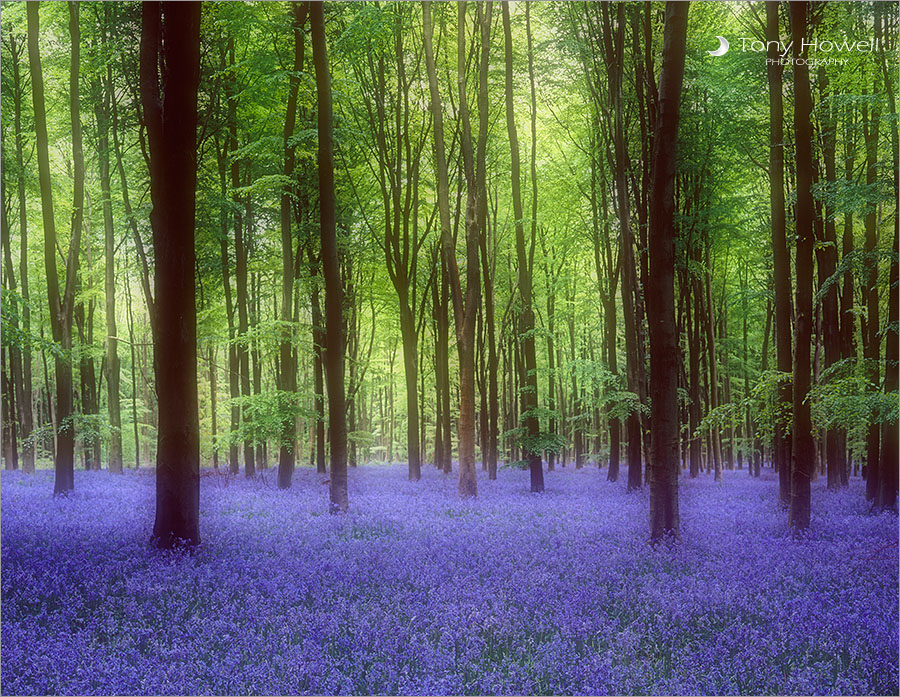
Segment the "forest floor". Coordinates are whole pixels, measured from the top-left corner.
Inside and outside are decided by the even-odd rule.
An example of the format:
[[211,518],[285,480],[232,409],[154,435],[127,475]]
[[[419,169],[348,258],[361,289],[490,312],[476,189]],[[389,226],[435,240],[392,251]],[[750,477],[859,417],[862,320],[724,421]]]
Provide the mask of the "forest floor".
[[898,522],[895,514],[870,515],[859,479],[843,492],[827,492],[823,477],[813,484],[811,535],[800,541],[789,537],[786,514],[777,510],[777,483],[771,469],[755,482],[744,471],[726,472],[724,481],[681,479],[682,544],[648,547],[648,492],[625,493],[626,472],[615,485],[594,468],[548,472],[543,496],[527,492],[527,472],[503,469],[494,483],[480,473],[478,500],[460,501],[455,480],[425,466],[421,483],[408,483],[405,466],[364,466],[350,472],[350,514],[328,515],[326,478],[301,468],[288,492],[274,489],[274,474],[256,480],[208,474],[201,481],[201,549],[192,555],[152,551],[148,545],[154,510],[153,472],[77,472],[75,494],[63,501],[52,498],[52,473],[2,472],[2,655],[2,694],[289,694],[293,693],[722,694],[898,694]]

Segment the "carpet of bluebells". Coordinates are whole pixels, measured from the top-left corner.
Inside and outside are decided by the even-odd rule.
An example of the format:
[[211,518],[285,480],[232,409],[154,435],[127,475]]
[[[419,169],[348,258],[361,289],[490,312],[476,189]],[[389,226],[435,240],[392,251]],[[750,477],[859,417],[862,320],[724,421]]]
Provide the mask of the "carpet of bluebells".
[[611,485],[597,469],[551,471],[544,495],[529,494],[526,473],[502,469],[496,483],[481,479],[477,501],[458,500],[455,480],[426,467],[421,483],[408,483],[403,465],[351,470],[349,515],[327,514],[327,488],[312,470],[297,471],[292,490],[278,491],[271,473],[252,480],[205,473],[202,479],[201,548],[194,554],[153,551],[147,544],[153,518],[153,472],[78,472],[74,496],[61,500],[52,498],[52,473],[2,472],[2,693],[7,694],[404,694],[898,694],[898,522],[895,513],[870,514],[859,479],[842,493],[827,492],[822,478],[813,485],[811,535],[793,540],[777,507],[777,483],[770,469],[757,481],[741,471],[726,472],[724,482],[681,480],[682,544],[648,547],[648,491],[626,494],[624,481]]

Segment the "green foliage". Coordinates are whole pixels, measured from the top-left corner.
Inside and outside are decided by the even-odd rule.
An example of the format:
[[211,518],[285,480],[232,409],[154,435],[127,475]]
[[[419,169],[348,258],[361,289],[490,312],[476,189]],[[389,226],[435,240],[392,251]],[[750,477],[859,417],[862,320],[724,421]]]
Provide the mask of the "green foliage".
[[314,419],[316,414],[304,405],[306,395],[278,390],[268,390],[259,393],[227,400],[227,406],[239,406],[243,417],[237,430],[229,431],[224,437],[225,441],[231,443],[251,442],[256,444],[272,441],[285,445],[294,445],[290,443],[282,443],[282,431],[285,420],[299,418]]
[[65,351],[58,342],[47,339],[35,331],[33,325],[27,333],[23,328],[21,313],[22,308],[27,307],[34,312],[33,305],[25,300],[17,291],[4,288],[0,290],[0,334],[3,338],[3,345],[31,351],[44,352],[62,360],[71,360],[71,354]]
[[869,361],[855,361],[845,360],[836,363],[823,373],[821,381],[812,387],[809,397],[814,424],[820,428],[837,428],[852,431],[870,426],[896,422],[898,418],[898,393],[885,393],[870,379],[873,371]]

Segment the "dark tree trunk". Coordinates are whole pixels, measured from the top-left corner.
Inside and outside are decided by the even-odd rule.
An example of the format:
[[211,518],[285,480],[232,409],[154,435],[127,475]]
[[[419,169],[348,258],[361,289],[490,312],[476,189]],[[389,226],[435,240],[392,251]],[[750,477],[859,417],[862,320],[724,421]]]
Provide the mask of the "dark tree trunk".
[[[238,328],[236,350],[239,366],[240,391],[245,404],[241,411],[241,419],[245,431],[243,439],[244,471],[246,477],[255,476],[255,454],[253,440],[246,431],[250,429],[249,419],[246,408],[247,401],[252,397],[248,340],[249,321],[248,316],[247,269],[248,253],[244,238],[244,220],[241,208],[236,199],[233,204],[235,251],[235,275]],[[241,187],[240,167],[241,163],[236,154],[238,147],[237,124],[237,87],[234,75],[235,65],[234,40],[229,37],[227,49],[230,73],[225,83],[228,100],[228,138],[231,162],[230,167],[231,186],[234,191]]]
[[659,86],[659,111],[654,142],[649,220],[649,262],[648,295],[654,300],[648,304],[651,380],[650,539],[656,541],[667,535],[680,536],[680,527],[678,500],[678,437],[679,427],[677,389],[678,361],[678,339],[675,320],[674,285],[675,248],[674,213],[675,158],[686,45],[686,29],[689,4],[685,2],[668,2],[666,6],[662,64]]
[[[110,473],[123,473],[122,453],[120,389],[120,363],[118,355],[118,333],[116,321],[115,236],[111,198],[109,131],[110,107],[113,98],[112,67],[108,62],[102,81],[102,101],[95,105],[97,125],[103,219],[104,223],[105,283],[106,347],[107,400],[110,426],[109,467]],[[101,35],[103,45],[107,45],[106,26],[109,15],[109,8],[104,6],[104,22]]]
[[326,371],[329,408],[330,462],[330,505],[332,512],[345,512],[348,507],[347,482],[347,441],[344,386],[343,331],[343,296],[337,240],[334,179],[331,77],[328,60],[323,7],[323,3],[312,2],[309,9],[316,79],[317,103],[319,202],[321,234],[321,255],[325,292],[326,318],[324,363]]
[[57,242],[50,173],[43,77],[38,43],[39,31],[38,3],[27,3],[28,46],[35,120],[36,145],[44,235],[44,256],[52,335],[64,353],[55,355],[56,383],[56,415],[54,428],[56,433],[54,494],[65,494],[74,489],[74,431],[72,422],[73,400],[73,385],[72,366],[65,354],[72,349],[72,327],[75,289],[80,249],[84,192],[84,169],[83,165],[79,92],[80,38],[77,3],[70,3],[70,33],[72,40],[70,64],[70,108],[72,116],[72,133],[74,176],[74,195],[71,238],[66,264],[64,292],[60,295],[56,262]]
[[[226,319],[228,330],[228,364],[230,411],[229,456],[229,474],[239,474],[239,455],[237,437],[240,426],[240,408],[239,404],[240,392],[240,369],[235,337],[234,307],[231,280],[231,263],[229,255],[228,214],[227,206],[223,204],[220,216],[220,252],[223,290],[225,298]],[[220,191],[222,202],[227,201],[228,194],[227,187],[229,141],[226,137],[225,148],[221,147],[217,139],[217,149]],[[226,50],[221,48],[220,69],[224,72],[226,68]]]
[[[74,308],[74,318],[79,333],[80,349],[80,357],[79,366],[81,413],[86,418],[87,426],[82,434],[82,446],[85,470],[100,470],[99,441],[96,425],[96,417],[99,410],[95,364],[91,351],[93,347],[93,320],[94,308],[92,299],[89,304],[89,309],[86,316],[84,302],[79,302]],[[88,269],[92,266],[90,252],[87,256]],[[92,295],[92,289],[89,284],[87,294]]]
[[[840,319],[841,359],[856,359],[856,350],[854,338],[856,322],[856,316],[854,312],[854,275],[852,267],[848,267],[843,276],[840,301]],[[845,145],[844,154],[844,178],[848,181],[853,181],[855,176],[855,149],[853,119],[855,109],[847,109],[845,113],[847,121],[843,140]],[[843,217],[842,244],[842,259],[848,259],[854,248],[853,214],[851,210],[846,210]],[[844,432],[842,440],[845,462],[844,469],[840,472],[842,486],[848,486],[850,465],[848,460],[846,432]]]
[[[885,364],[884,390],[887,395],[898,391],[898,362],[900,350],[898,343],[898,267],[898,249],[900,245],[900,212],[894,209],[894,234],[888,284],[888,319],[885,334]],[[898,441],[898,421],[887,422],[882,425],[878,505],[882,508],[895,508],[897,504],[898,490],[898,463],[900,456]],[[894,197],[895,203],[900,196],[900,136],[896,128],[892,128],[891,133]],[[897,114],[893,80],[888,71],[883,48],[879,54],[885,88],[894,124]],[[876,10],[879,14],[876,26],[876,39],[881,39],[881,15],[887,18],[887,5]]]
[[[702,316],[704,326],[706,334],[706,345],[708,357],[709,381],[709,406],[711,411],[717,409],[719,405],[718,384],[718,375],[714,323],[714,309],[711,288],[712,284],[709,271],[709,241],[707,237],[706,242],[706,271],[704,281],[705,303],[705,311]],[[715,481],[720,481],[722,477],[722,461],[720,435],[717,430],[711,430],[710,435],[714,476]]]
[[[889,276],[888,325],[885,340],[885,367],[884,390],[887,394],[896,394],[898,387],[898,312],[897,288],[898,284],[898,249],[900,249],[900,224],[895,211],[895,221],[893,247],[893,257],[891,261]],[[895,508],[897,504],[898,490],[898,463],[900,456],[898,445],[898,421],[886,421],[882,427],[882,441],[879,480],[879,497],[877,503],[882,509]],[[898,170],[895,165],[895,177]]]
[[811,380],[810,350],[813,319],[812,294],[813,281],[814,207],[812,192],[812,134],[810,120],[812,110],[807,53],[802,46],[807,37],[807,1],[790,2],[792,38],[793,42],[795,94],[794,125],[796,156],[797,195],[796,214],[796,293],[797,325],[795,335],[793,380],[793,424],[790,514],[790,527],[796,531],[808,528],[810,521],[810,486],[815,456],[815,447],[812,431],[810,405],[807,399]]
[[[878,262],[876,250],[878,244],[877,211],[875,205],[870,205],[865,216],[865,253],[864,262],[865,284],[864,292],[866,308],[864,328],[862,335],[863,355],[866,360],[867,377],[874,386],[879,383],[880,330],[878,276]],[[863,128],[866,150],[866,186],[874,188],[878,180],[878,144],[880,115],[877,108],[873,106],[870,119],[868,105],[863,105]],[[880,426],[872,423],[868,428],[866,440],[866,500],[876,501],[878,495],[879,485]]]
[[[825,358],[824,367],[826,371],[841,359],[841,342],[839,322],[838,286],[832,282],[827,288],[821,301],[822,334]],[[833,209],[827,200],[824,207],[824,220],[816,229],[823,235],[816,246],[816,255],[819,289],[823,287],[835,272],[837,263],[836,234]],[[824,67],[820,67],[818,79],[822,94],[821,123],[825,177],[830,186],[836,179],[836,138],[833,108],[828,101],[828,79]],[[844,433],[836,429],[828,429],[826,433],[826,446],[827,488],[835,490],[841,487],[841,473],[846,468]]]
[[217,425],[217,380],[216,351],[214,343],[210,343],[208,350],[208,362],[210,394],[211,429],[212,451],[212,464],[215,472],[219,472],[218,444]]
[[[769,91],[769,161],[771,225],[775,295],[775,320],[776,366],[778,371],[784,374],[792,371],[792,358],[790,257],[787,247],[785,227],[783,107],[783,70],[778,60],[779,22],[779,3],[774,0],[766,0],[766,38],[769,48],[767,55],[767,75]],[[791,481],[790,475],[792,444],[791,427],[776,419],[774,434],[773,454],[774,465],[779,474],[779,503],[785,507],[789,506]],[[793,402],[791,383],[781,380],[778,389],[778,401],[786,407]]]
[[[693,291],[687,305],[687,319],[689,343],[689,366],[690,370],[689,383],[690,404],[689,409],[689,437],[690,441],[689,450],[689,470],[691,479],[698,477],[701,469],[701,436],[696,433],[700,423],[700,315],[699,299]],[[697,284],[692,284],[695,289]]]
[[[281,312],[282,325],[279,350],[280,382],[279,389],[284,393],[285,403],[293,405],[297,397],[297,371],[296,358],[293,348],[294,324],[294,245],[291,222],[293,184],[288,184],[282,191],[280,203],[280,218],[282,253]],[[304,28],[308,4],[294,1],[292,8],[294,39],[294,55],[292,75],[289,82],[289,91],[283,137],[284,159],[283,169],[286,181],[292,181],[295,164],[295,150],[292,140],[296,120],[298,95],[304,52]],[[296,460],[296,412],[290,408],[282,416],[281,439],[279,451],[278,488],[285,489],[290,488]]]
[[[507,130],[510,144],[513,209],[515,222],[517,266],[517,281],[521,306],[521,315],[519,321],[520,341],[523,353],[522,396],[522,405],[525,434],[523,441],[523,457],[527,461],[530,472],[531,492],[542,492],[544,488],[541,452],[534,444],[540,439],[540,428],[537,416],[537,375],[535,341],[534,336],[533,284],[532,263],[536,228],[533,220],[528,250],[525,241],[518,141],[513,102],[513,64],[510,20],[508,3],[504,2],[502,7],[505,53],[505,91]],[[534,215],[537,202],[535,187],[532,214]],[[530,15],[527,15],[529,45],[530,41]],[[533,68],[530,72],[533,87]],[[530,54],[528,67],[532,68]],[[534,177],[534,165],[531,171]],[[531,182],[536,188],[536,181]]]
[[[9,358],[8,369],[6,362],[6,352],[1,349],[3,357],[3,376],[2,393],[6,401],[2,406],[3,415],[0,421],[3,425],[6,465],[6,469],[19,469],[18,437],[24,433],[22,403],[23,399],[22,352],[19,346],[11,344],[8,348]],[[0,218],[3,264],[5,285],[10,291],[15,291],[16,285],[10,246],[11,238],[9,223],[7,216],[5,181],[0,177]],[[9,321],[14,331],[18,330],[18,320],[15,313],[11,313]],[[5,169],[0,176],[5,175]]]
[[[320,291],[317,284],[311,294],[313,329],[313,343],[314,363],[313,367],[314,377],[315,443],[313,454],[318,475],[327,473],[325,459],[325,386],[324,369],[325,335],[325,322],[321,308]],[[320,262],[312,257],[310,252],[311,264],[311,272],[314,277],[318,272]]]
[[132,399],[132,412],[133,434],[135,446],[135,469],[140,468],[140,443],[139,428],[137,410],[138,393],[137,374],[137,362],[135,344],[134,322],[133,318],[131,300],[131,293],[125,293],[128,325],[131,365]]
[[141,96],[149,143],[153,238],[156,263],[155,288],[157,319],[155,362],[159,415],[157,465],[156,510],[153,539],[156,546],[171,547],[180,543],[195,545],[199,543],[199,426],[197,376],[194,225],[195,217],[197,94],[200,72],[200,2],[194,2],[144,3],[141,40]]
[[[22,460],[22,468],[25,473],[33,473],[35,468],[35,453],[36,445],[31,437],[34,429],[34,418],[32,376],[32,352],[30,346],[24,346],[22,352],[22,395],[17,395],[18,407],[21,414]],[[23,305],[21,312],[22,330],[25,336],[30,336],[30,297],[28,281],[28,244],[27,205],[25,187],[25,177],[21,175],[17,179],[17,190],[19,221],[20,255],[19,264],[19,282]],[[23,88],[21,83],[19,61],[22,47],[17,44],[15,36],[11,33],[9,38],[12,57],[13,80],[14,124],[17,172],[25,173],[23,138],[21,122]]]
[[[557,403],[555,331],[556,327],[556,279],[558,274],[556,270],[556,259],[549,256],[553,252],[548,252],[543,234],[541,240],[542,248],[543,264],[547,287],[546,292],[546,330],[548,365],[548,388],[547,407],[550,414],[548,421],[548,430],[551,437],[558,434]],[[554,471],[556,460],[556,452],[552,450],[547,452],[548,471]]]
[[[614,179],[615,183],[617,211],[620,223],[620,253],[622,280],[621,288],[625,329],[626,370],[628,390],[638,396],[642,394],[641,361],[639,342],[638,310],[636,303],[637,276],[634,249],[635,243],[630,213],[630,204],[627,188],[627,146],[624,127],[624,110],[622,88],[622,79],[624,56],[624,5],[618,4],[616,28],[613,36],[608,15],[607,6],[603,5],[605,32],[615,44],[607,46],[607,68],[610,97],[613,110]],[[640,411],[634,411],[626,417],[625,427],[627,444],[626,455],[628,467],[628,491],[642,487],[642,434]]]

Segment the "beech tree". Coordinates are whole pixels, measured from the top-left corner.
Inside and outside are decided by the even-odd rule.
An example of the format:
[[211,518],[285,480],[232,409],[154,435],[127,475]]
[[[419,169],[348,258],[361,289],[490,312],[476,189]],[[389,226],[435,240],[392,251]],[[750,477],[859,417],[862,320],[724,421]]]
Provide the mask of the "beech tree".
[[810,485],[814,467],[815,447],[813,440],[810,407],[807,397],[809,393],[812,374],[810,355],[813,318],[812,296],[813,276],[813,224],[815,215],[812,189],[813,175],[811,113],[812,109],[806,48],[808,3],[804,1],[790,2],[794,65],[794,124],[797,202],[796,207],[796,326],[794,344],[792,447],[790,511],[790,525],[795,530],[808,529],[810,522]]
[[195,194],[197,163],[197,93],[200,76],[200,2],[147,2],[142,7],[140,80],[142,104],[149,145],[153,240],[156,263],[154,278],[156,311],[155,359],[156,389],[159,402],[159,424],[157,453],[156,514],[152,539],[157,546],[168,548],[178,544],[199,545],[199,432],[195,290]]
[[348,507],[347,484],[347,444],[344,381],[343,293],[337,240],[335,199],[331,78],[326,41],[323,2],[311,2],[309,10],[317,91],[317,105],[319,200],[321,235],[321,253],[325,292],[326,316],[324,361],[328,394],[330,446],[330,499],[332,512],[345,512]]
[[72,225],[68,253],[66,258],[64,291],[60,294],[56,258],[58,245],[53,204],[43,78],[39,45],[39,2],[27,3],[29,61],[31,70],[32,94],[44,233],[44,260],[53,340],[59,344],[61,351],[55,354],[56,392],[56,445],[54,463],[55,473],[54,494],[65,494],[74,489],[73,373],[68,353],[72,348],[72,325],[81,240],[84,193],[84,171],[82,150],[79,89],[80,43],[79,13],[77,3],[69,3],[70,18],[69,25],[71,40],[69,98],[71,117],[74,176]]
[[650,200],[649,233],[650,271],[648,293],[654,300],[648,304],[651,380],[651,409],[650,518],[651,540],[660,540],[665,534],[680,535],[678,500],[678,480],[679,470],[678,437],[679,421],[677,395],[678,360],[674,292],[675,246],[674,215],[674,198],[677,138],[686,45],[686,33],[689,2],[667,2],[661,71],[659,83],[659,105],[653,155],[653,174]]

